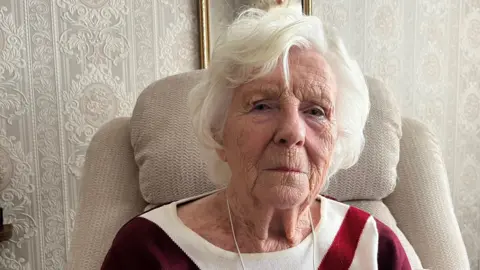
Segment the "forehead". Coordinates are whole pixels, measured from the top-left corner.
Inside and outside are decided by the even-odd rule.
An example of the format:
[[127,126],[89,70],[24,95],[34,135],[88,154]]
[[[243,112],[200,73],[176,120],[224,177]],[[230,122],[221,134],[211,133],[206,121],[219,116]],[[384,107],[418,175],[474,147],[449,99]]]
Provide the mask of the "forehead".
[[330,96],[336,94],[336,88],[334,75],[330,67],[324,57],[320,54],[313,50],[303,50],[293,47],[290,51],[288,60],[289,74],[289,85],[285,85],[285,80],[282,61],[280,61],[275,69],[269,74],[261,78],[255,80],[242,87],[248,92],[256,92],[256,90],[286,90],[286,92],[293,92],[296,96],[301,95],[325,95]]

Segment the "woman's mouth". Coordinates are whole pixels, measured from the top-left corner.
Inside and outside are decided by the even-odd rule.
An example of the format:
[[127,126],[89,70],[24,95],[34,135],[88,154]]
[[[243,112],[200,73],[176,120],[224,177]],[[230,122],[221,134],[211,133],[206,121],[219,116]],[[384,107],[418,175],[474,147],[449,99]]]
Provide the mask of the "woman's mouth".
[[274,167],[276,168],[267,169],[270,171],[284,172],[293,173],[303,173],[303,171],[297,168],[285,167]]

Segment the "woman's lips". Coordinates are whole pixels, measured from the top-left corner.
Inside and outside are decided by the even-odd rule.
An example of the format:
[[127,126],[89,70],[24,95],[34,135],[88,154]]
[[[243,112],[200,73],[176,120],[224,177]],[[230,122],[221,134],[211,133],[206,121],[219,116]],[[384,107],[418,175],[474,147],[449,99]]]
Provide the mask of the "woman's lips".
[[303,173],[303,171],[299,169],[286,167],[277,167],[275,168],[267,169],[270,171],[285,172],[296,173]]

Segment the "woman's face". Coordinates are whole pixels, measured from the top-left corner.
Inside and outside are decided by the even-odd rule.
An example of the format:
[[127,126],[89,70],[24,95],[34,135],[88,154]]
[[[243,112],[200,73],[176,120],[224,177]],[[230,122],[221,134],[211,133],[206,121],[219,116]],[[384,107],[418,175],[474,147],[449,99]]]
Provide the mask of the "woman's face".
[[336,138],[336,131],[334,105],[337,91],[334,76],[329,66],[323,57],[313,50],[302,50],[295,48],[290,51],[289,63],[290,71],[290,85],[285,85],[280,64],[271,74],[240,86],[235,90],[224,128],[223,140],[224,148],[218,151],[219,156],[230,165],[232,173],[231,185],[245,189],[254,199],[280,209],[286,209],[303,203],[316,196],[324,184]]

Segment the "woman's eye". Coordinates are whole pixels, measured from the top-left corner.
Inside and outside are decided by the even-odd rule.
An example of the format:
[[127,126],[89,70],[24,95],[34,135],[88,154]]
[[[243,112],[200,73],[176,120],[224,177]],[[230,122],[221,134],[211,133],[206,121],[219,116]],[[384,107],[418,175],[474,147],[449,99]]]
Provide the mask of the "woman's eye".
[[259,104],[255,104],[253,108],[253,110],[260,111],[262,111],[270,109],[271,107],[264,103],[257,103]]
[[318,117],[325,117],[325,113],[323,109],[319,108],[314,108],[310,109],[306,112],[313,116]]

